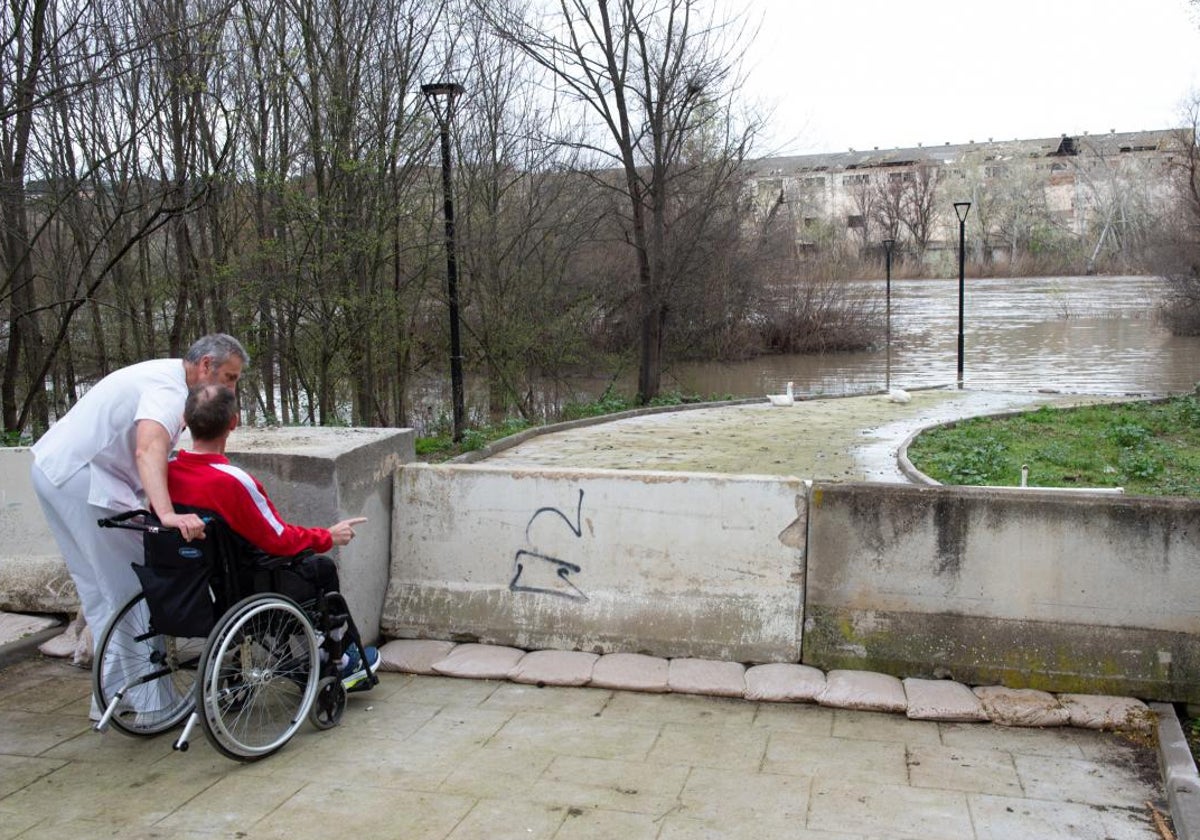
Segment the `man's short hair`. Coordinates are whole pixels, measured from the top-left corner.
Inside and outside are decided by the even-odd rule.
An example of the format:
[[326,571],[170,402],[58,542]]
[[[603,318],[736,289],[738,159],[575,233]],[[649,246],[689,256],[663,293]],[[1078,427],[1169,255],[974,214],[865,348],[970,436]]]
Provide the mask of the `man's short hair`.
[[190,363],[197,364],[206,356],[212,359],[214,365],[218,367],[224,364],[232,356],[236,356],[241,359],[243,365],[249,366],[249,357],[243,346],[236,338],[224,333],[213,333],[202,337],[194,342],[183,358]]
[[194,440],[209,441],[219,439],[229,431],[230,426],[238,411],[237,398],[235,392],[226,386],[214,384],[203,384],[191,389],[185,404],[184,413],[184,420]]

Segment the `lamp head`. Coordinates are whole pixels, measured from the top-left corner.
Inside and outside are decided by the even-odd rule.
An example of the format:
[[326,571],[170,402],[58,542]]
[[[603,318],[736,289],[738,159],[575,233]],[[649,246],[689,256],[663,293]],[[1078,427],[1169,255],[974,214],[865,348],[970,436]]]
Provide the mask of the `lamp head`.
[[961,223],[965,222],[972,202],[966,201],[960,201],[953,204],[958,219]]
[[466,91],[461,84],[445,81],[421,85],[421,91],[440,124],[443,128],[449,124],[452,115],[454,102],[457,97]]

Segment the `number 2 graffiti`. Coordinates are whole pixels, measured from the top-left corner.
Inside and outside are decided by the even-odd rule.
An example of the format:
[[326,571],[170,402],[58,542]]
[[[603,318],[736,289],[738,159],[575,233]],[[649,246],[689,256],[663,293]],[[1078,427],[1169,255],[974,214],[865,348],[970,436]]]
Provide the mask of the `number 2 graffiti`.
[[548,516],[552,522],[562,521],[577,540],[582,538],[582,508],[584,492],[581,488],[578,492],[577,505],[573,522],[561,509],[549,506],[540,508],[531,516],[525,531],[526,543],[531,547],[518,550],[514,557],[515,573],[509,585],[510,591],[548,594],[586,602],[588,597],[570,580],[570,576],[582,572],[581,566],[552,555],[537,545],[531,533],[539,517]]

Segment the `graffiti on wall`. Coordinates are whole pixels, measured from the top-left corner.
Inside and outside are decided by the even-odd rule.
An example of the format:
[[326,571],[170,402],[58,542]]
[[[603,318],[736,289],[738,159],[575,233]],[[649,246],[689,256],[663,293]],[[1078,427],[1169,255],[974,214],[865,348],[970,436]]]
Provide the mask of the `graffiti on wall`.
[[525,528],[526,547],[517,551],[514,560],[515,571],[508,588],[513,592],[529,592],[553,595],[579,601],[588,601],[587,595],[571,580],[571,576],[582,572],[582,567],[561,557],[558,549],[569,546],[570,541],[583,538],[582,511],[584,491],[580,488],[573,520],[559,508],[547,506],[535,510]]

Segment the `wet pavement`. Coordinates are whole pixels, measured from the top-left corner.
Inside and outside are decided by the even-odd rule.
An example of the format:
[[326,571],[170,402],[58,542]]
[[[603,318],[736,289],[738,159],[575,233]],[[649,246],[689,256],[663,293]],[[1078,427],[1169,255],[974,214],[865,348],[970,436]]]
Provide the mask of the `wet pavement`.
[[335,836],[445,840],[465,838],[656,838],[795,838],[799,840],[1054,840],[1070,838],[1160,840],[1167,807],[1153,747],[1109,733],[1074,728],[1012,729],[985,723],[914,721],[898,715],[676,694],[653,694],[586,688],[541,688],[513,683],[385,673],[373,692],[351,696],[341,726],[321,733],[306,725],[280,753],[249,765],[221,758],[198,733],[188,753],[172,752],[170,735],[147,739],[91,732],[87,718],[89,674],[58,660],[26,659],[0,671],[0,838],[287,838],[297,840]]

